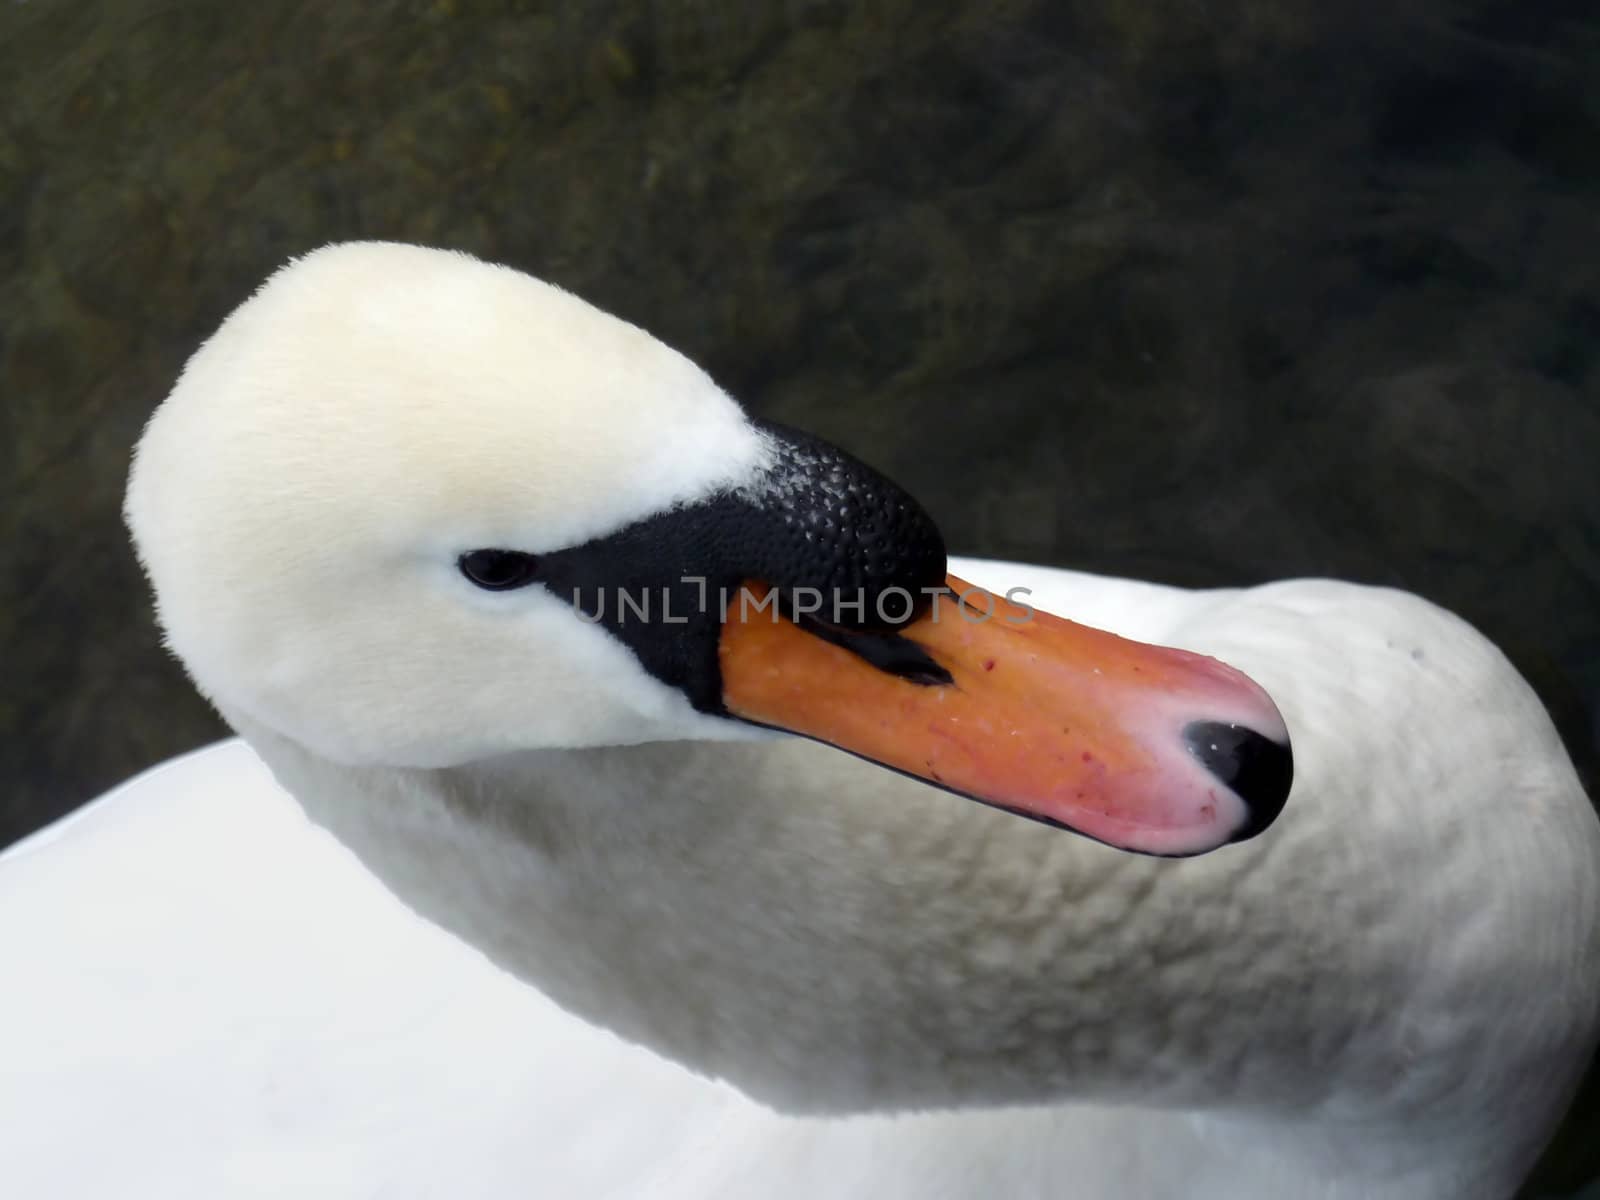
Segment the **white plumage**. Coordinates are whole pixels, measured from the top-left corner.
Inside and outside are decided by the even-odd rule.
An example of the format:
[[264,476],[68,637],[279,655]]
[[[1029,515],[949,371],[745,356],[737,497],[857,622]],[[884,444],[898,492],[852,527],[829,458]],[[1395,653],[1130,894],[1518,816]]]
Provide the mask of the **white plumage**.
[[[1600,1031],[1600,828],[1542,706],[1501,655],[1462,622],[1413,596],[1321,580],[1205,594],[1004,563],[956,563],[965,577],[1093,625],[1222,657],[1267,686],[1295,735],[1296,787],[1278,824],[1256,840],[1183,862],[1138,858],[972,804],[807,742],[746,739],[690,707],[561,603],[471,595],[449,568],[451,546],[559,546],[743,479],[764,453],[736,408],[681,356],[552,288],[461,257],[398,247],[330,248],[280,275],[198,354],[142,444],[128,509],[170,639],[196,680],[245,738],[163,766],[0,857],[0,1127],[8,1184],[21,1195],[1494,1197],[1508,1195],[1552,1129]],[[399,897],[305,818],[280,783]]]

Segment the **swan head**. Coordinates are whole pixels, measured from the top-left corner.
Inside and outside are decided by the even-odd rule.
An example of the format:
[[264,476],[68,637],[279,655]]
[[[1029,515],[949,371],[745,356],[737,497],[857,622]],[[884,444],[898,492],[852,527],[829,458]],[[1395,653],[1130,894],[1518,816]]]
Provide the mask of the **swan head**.
[[1133,643],[1035,612],[1017,598],[975,597],[945,574],[944,543],[912,497],[846,454],[816,439],[751,419],[695,365],[644,332],[547,283],[464,255],[389,243],[328,246],[279,270],[194,356],[148,426],[136,453],[124,510],[171,649],[220,711],[267,728],[336,763],[429,768],[457,765],[520,751],[693,738],[749,738],[774,728],[817,738],[934,784],[1134,850],[1197,853],[1266,828],[1289,790],[1288,735],[1272,701],[1244,676],[1207,658]]

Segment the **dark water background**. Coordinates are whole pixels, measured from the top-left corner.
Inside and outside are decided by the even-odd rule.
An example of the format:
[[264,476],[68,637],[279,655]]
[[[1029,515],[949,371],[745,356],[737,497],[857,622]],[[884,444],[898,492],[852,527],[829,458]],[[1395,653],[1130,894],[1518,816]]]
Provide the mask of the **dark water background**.
[[[0,432],[5,505],[0,517],[0,845],[54,818],[135,769],[224,733],[161,650],[117,513],[130,445],[188,354],[285,257],[331,240],[372,236],[462,248],[543,275],[648,328],[699,361],[756,412],[825,434],[911,487],[941,522],[952,548],[1201,586],[1320,574],[1406,587],[1460,612],[1497,640],[1542,693],[1593,793],[1600,753],[1600,5],[1590,0],[1173,0],[713,4],[421,2],[211,4],[0,0]],[[1600,1171],[1600,1122],[1591,1096],[1552,1156],[1538,1189],[1568,1188]]]

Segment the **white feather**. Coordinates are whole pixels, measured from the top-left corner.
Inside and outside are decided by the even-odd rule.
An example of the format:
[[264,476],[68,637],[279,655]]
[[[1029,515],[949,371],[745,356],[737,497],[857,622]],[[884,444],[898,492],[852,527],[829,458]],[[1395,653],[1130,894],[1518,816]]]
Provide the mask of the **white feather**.
[[395,246],[324,250],[279,275],[200,352],[142,442],[127,509],[173,645],[205,692],[248,739],[169,763],[0,858],[0,1119],[8,1187],[22,1195],[221,1195],[1448,1197],[1508,1195],[1554,1126],[1600,1031],[1600,828],[1544,710],[1502,655],[1461,621],[1413,596],[1320,580],[1204,594],[1004,563],[954,563],[962,576],[1083,622],[1224,657],[1268,687],[1295,733],[1296,789],[1274,829],[1252,842],[1182,863],[1138,858],[982,808],[808,743],[704,741],[725,735],[550,596],[474,594],[449,563],[475,545],[561,546],[713,490],[751,486],[767,449],[733,404],[681,356],[545,284],[462,257]]

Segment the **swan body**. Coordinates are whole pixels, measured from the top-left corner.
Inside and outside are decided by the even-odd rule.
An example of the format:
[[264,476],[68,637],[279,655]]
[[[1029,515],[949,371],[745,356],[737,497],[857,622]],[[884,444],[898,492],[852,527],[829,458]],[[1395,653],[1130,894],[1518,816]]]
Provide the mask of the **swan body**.
[[[815,743],[760,735],[712,710],[538,587],[510,599],[472,592],[452,569],[457,550],[513,543],[541,556],[711,494],[760,495],[772,448],[684,359],[522,276],[407,247],[326,250],[280,277],[198,355],[141,446],[128,509],[173,648],[250,748],[235,743],[169,765],[0,859],[0,955],[27,985],[15,1029],[44,1032],[8,1052],[0,1128],[28,1131],[22,1177],[178,1193],[671,1195],[1492,1197],[1509,1195],[1555,1125],[1600,1032],[1600,827],[1539,701],[1496,649],[1455,617],[1410,595],[1321,580],[1200,593],[1011,564],[961,561],[964,577],[1090,624],[1227,661],[1265,688],[1294,738],[1296,785],[1281,818],[1257,838],[1185,861],[1142,857],[998,812]],[[534,313],[536,354],[491,318],[407,322],[407,284],[420,275],[442,313]],[[87,1121],[115,1156],[70,1154]],[[447,391],[461,407],[442,425],[433,411]]]

